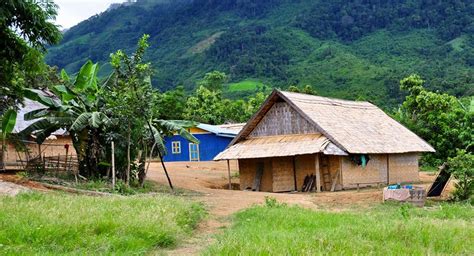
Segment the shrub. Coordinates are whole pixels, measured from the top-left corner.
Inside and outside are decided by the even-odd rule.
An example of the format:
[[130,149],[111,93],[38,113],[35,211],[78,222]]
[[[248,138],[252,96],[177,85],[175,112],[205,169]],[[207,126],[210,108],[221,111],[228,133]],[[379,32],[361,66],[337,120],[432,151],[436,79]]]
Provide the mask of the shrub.
[[455,186],[456,190],[454,191],[452,196],[454,200],[460,201],[463,200],[467,200],[473,195],[474,191],[474,155],[464,150],[459,150],[456,156],[448,159],[448,170],[454,177],[457,181]]

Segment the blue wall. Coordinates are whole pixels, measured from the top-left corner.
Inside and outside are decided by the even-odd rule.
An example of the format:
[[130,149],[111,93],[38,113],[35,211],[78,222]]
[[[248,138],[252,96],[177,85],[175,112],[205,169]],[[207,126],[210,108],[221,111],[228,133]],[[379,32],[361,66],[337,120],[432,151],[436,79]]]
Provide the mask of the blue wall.
[[[199,146],[199,151],[200,161],[211,161],[218,154],[224,150],[233,138],[224,137],[218,136],[212,133],[207,134],[192,134],[200,141]],[[189,142],[185,139],[178,135],[173,135],[175,136],[165,138],[165,143],[167,150],[167,154],[164,158],[164,162],[186,161],[190,161],[189,148]],[[181,141],[181,154],[172,154],[172,141]]]

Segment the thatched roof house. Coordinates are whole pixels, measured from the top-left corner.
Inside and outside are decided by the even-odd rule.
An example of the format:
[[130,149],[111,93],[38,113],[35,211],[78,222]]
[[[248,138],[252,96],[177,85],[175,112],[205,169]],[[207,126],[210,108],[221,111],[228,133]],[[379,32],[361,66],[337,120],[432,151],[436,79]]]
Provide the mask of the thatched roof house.
[[308,185],[324,190],[334,190],[377,183],[409,182],[418,181],[418,158],[420,152],[434,152],[433,148],[415,134],[391,118],[376,106],[368,102],[356,102],[275,90],[232,142],[227,149],[216,156],[215,160],[239,159],[241,188],[277,192],[282,191],[307,190]]

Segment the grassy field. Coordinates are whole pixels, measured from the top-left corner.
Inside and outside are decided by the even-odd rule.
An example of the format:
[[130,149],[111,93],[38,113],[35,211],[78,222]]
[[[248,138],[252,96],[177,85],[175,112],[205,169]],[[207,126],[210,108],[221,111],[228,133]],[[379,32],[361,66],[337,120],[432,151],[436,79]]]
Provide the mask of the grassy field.
[[259,86],[263,86],[263,83],[259,81],[250,79],[248,79],[236,83],[232,83],[228,85],[228,91],[232,92],[243,91],[249,91],[254,90]]
[[65,254],[72,255],[141,255],[153,250],[172,247],[176,245],[191,232],[205,215],[205,210],[201,204],[190,202],[177,197],[164,195],[156,196],[102,197],[75,196],[64,194],[50,194],[28,193],[13,197],[0,197],[0,255],[61,255]]
[[357,209],[343,212],[315,211],[294,207],[285,206],[271,201],[266,207],[253,207],[239,213],[235,216],[235,224],[216,239],[218,240],[203,253],[207,255],[318,255],[325,254],[348,255],[365,255],[369,254],[382,255],[422,255],[455,254],[474,255],[474,210],[472,206],[443,204],[424,209],[416,209],[411,207],[395,205],[382,205],[372,209]]

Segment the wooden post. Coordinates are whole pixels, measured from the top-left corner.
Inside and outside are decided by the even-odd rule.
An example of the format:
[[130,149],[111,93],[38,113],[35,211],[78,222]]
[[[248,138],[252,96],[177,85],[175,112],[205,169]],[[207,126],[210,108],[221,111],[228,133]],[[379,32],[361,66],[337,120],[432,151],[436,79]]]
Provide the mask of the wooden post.
[[38,144],[38,152],[41,162],[43,162],[43,158],[41,150],[41,144]]
[[114,145],[114,141],[112,141],[111,144],[111,160],[112,176],[112,181],[113,191],[115,188],[116,179],[115,174],[115,160]]
[[168,173],[165,165],[164,162],[163,156],[160,150],[158,150],[158,154],[163,168],[168,181],[170,187],[173,192],[174,190],[174,188],[171,181],[170,177]]
[[293,168],[294,184],[294,190],[297,191],[297,183],[296,168],[296,158],[297,157],[293,156]]
[[68,172],[68,154],[69,146],[67,143],[65,146],[66,154],[64,167],[66,172]]
[[230,162],[231,161],[227,160],[227,165],[228,175],[228,179],[229,185],[228,183],[229,189],[230,190],[232,190],[231,176],[230,169]]
[[315,172],[316,178],[316,190],[318,193],[321,192],[321,184],[320,175],[319,158],[319,154],[316,154],[315,159]]

